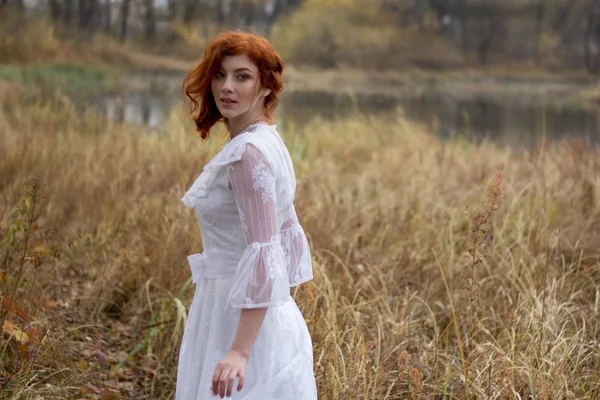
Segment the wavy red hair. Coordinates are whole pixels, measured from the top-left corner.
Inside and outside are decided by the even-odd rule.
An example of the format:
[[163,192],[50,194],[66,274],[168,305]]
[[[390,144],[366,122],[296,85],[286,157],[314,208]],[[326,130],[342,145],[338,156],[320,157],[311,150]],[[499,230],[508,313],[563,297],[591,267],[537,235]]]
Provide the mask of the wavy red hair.
[[256,66],[259,72],[262,87],[270,89],[271,93],[265,98],[265,115],[271,121],[279,100],[279,96],[283,88],[283,61],[267,39],[251,33],[229,31],[221,34],[207,46],[198,65],[187,74],[183,82],[183,91],[190,101],[190,114],[197,125],[197,130],[203,139],[207,139],[212,126],[224,119],[217,107],[211,88],[212,81],[221,66],[222,59],[226,56],[247,55]]

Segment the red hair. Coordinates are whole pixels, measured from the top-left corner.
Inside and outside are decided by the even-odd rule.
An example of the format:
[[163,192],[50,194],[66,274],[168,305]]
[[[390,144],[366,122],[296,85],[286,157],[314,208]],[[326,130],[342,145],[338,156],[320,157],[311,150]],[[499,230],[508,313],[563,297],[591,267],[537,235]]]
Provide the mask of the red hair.
[[284,65],[283,61],[267,39],[254,34],[229,31],[223,33],[210,43],[205,50],[203,57],[197,66],[187,74],[183,82],[183,91],[190,100],[190,114],[197,125],[197,130],[203,139],[207,139],[211,128],[214,124],[224,120],[216,105],[211,87],[212,81],[221,66],[222,59],[226,56],[247,55],[256,66],[259,72],[260,82],[263,87],[271,91],[265,99],[265,115],[270,121],[279,100],[279,95],[283,88],[283,81],[282,74]]

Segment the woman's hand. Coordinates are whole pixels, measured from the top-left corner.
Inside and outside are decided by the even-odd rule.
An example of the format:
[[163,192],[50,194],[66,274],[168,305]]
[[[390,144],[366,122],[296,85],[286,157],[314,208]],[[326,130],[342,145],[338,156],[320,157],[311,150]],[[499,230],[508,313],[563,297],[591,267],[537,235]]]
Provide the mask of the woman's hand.
[[228,353],[220,360],[215,369],[212,380],[212,391],[215,396],[219,394],[222,399],[226,394],[229,398],[232,394],[235,377],[239,377],[239,382],[237,388],[238,392],[242,390],[244,385],[245,379],[246,368],[256,337],[267,312],[267,307],[252,309],[242,309],[235,337]]
[[245,377],[245,371],[248,360],[248,357],[232,349],[227,355],[220,360],[215,369],[212,380],[212,391],[215,396],[218,395],[222,398],[226,396],[231,398],[235,378],[239,377],[237,391],[241,391],[243,389]]

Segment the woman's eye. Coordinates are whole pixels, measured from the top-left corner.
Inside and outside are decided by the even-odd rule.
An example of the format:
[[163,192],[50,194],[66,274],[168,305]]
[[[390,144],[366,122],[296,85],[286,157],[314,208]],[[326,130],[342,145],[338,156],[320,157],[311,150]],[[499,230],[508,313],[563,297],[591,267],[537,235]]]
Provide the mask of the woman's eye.
[[219,71],[216,75],[216,78],[220,78],[224,77],[224,74],[220,72]]
[[245,80],[250,78],[250,76],[246,74],[241,74],[243,75],[238,75],[238,79]]

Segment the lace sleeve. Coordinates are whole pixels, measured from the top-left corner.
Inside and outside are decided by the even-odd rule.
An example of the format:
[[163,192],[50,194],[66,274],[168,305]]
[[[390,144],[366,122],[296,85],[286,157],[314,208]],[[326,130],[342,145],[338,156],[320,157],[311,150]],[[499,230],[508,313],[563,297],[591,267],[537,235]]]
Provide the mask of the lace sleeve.
[[255,308],[281,305],[290,298],[286,257],[282,246],[276,207],[276,181],[272,168],[261,152],[251,144],[247,144],[240,160],[229,165],[229,177],[236,201],[247,244],[237,268],[233,284],[228,299],[228,305],[239,308]]
[[281,228],[281,238],[282,244],[286,258],[288,270],[289,286],[292,287],[313,279],[312,265],[310,249],[305,233],[299,222],[294,206],[292,205],[289,210],[286,218]]

